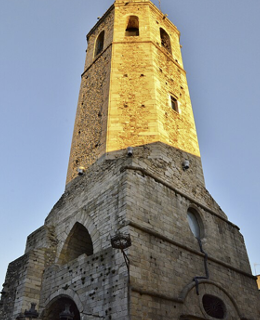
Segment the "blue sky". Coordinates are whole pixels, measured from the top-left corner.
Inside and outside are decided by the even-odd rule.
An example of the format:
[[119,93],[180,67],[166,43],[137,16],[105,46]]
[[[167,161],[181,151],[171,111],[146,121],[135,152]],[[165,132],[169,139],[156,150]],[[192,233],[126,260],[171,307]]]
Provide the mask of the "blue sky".
[[[42,225],[45,218],[64,191],[66,174],[80,82],[80,76],[83,71],[86,45],[85,36],[98,19],[113,2],[109,0],[79,0],[75,1],[63,0],[1,0],[0,21],[0,148],[1,152],[0,163],[1,172],[0,195],[0,284],[3,283],[8,263],[23,254],[27,235]],[[260,263],[260,219],[258,206],[260,191],[260,151],[259,147],[260,93],[259,79],[260,71],[260,18],[260,0],[245,1],[241,0],[161,0],[163,11],[181,32],[181,40],[184,65],[187,74],[198,134],[207,189],[226,213],[231,221],[239,226],[245,238],[251,264]],[[255,270],[260,274],[260,264]]]

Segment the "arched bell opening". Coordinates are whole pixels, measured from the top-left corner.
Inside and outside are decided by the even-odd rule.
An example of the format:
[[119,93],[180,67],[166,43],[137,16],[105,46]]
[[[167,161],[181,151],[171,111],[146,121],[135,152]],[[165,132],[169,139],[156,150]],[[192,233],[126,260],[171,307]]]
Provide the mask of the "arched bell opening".
[[170,54],[172,54],[171,43],[170,37],[166,31],[162,28],[160,28],[160,34],[161,42],[161,46],[167,50]]
[[103,51],[104,47],[105,31],[102,31],[97,38],[96,41],[95,45],[94,58],[96,57]]
[[127,25],[125,33],[125,36],[139,36],[139,18],[136,16],[129,16],[127,21]]
[[78,309],[75,303],[71,298],[64,296],[60,296],[51,301],[44,311],[43,314],[42,320],[80,320],[80,314]]

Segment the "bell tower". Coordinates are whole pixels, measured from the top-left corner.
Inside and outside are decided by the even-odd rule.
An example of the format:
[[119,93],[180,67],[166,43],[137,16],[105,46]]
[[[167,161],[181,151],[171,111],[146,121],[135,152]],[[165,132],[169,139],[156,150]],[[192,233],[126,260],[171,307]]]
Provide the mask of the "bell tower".
[[[144,146],[153,143],[160,142],[198,158],[200,155],[192,108],[188,89],[186,75],[183,65],[179,40],[180,34],[177,29],[149,0],[144,1],[116,1],[113,7],[99,21],[89,33],[87,37],[88,45],[85,67],[83,72],[72,144],[67,179],[67,184],[78,174],[77,169],[81,167],[87,168],[102,156],[110,157],[115,153],[128,147]],[[203,183],[202,167],[197,163],[196,167],[200,174],[200,182]]]
[[260,320],[259,299],[256,278],[252,276],[244,241],[238,227],[229,221],[227,217],[205,187],[196,131],[185,71],[183,65],[179,41],[180,33],[171,21],[149,0],[116,0],[87,35],[88,46],[80,90],[68,169],[65,192],[45,219],[44,225],[28,236],[24,255],[10,263],[2,292],[0,307],[0,319],[79,320],[212,320],[216,319],[233,320]]

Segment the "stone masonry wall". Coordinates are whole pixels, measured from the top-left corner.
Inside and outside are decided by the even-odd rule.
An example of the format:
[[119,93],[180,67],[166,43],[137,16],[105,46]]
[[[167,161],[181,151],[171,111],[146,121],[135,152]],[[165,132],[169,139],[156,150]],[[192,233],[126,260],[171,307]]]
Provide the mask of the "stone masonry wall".
[[[144,2],[138,6],[130,2],[129,4],[120,3],[116,3],[113,51],[111,74],[111,81],[109,113],[108,123],[107,146],[107,152],[123,149],[129,146],[136,146],[154,142],[159,140],[157,117],[157,113],[155,103],[155,88],[153,66],[151,51],[150,30],[149,2]],[[125,36],[126,25],[129,15],[136,15],[139,19],[139,36]]]
[[41,284],[42,276],[44,268],[44,250],[40,249],[32,250],[18,259],[13,262],[9,265],[3,291],[7,293],[3,296],[2,301],[4,307],[2,313],[1,319],[6,320],[11,320],[16,319],[16,317],[27,309],[28,311],[31,307],[31,303],[35,303],[39,306],[39,301],[41,289]]
[[[64,295],[75,301],[80,301],[81,308],[80,313],[83,318],[87,320],[94,318],[127,320],[128,311],[128,275],[126,266],[121,252],[111,248],[110,239],[119,231],[126,232],[125,219],[125,183],[124,174],[119,171],[121,167],[118,162],[123,161],[109,161],[93,164],[83,176],[78,176],[68,185],[64,194],[55,206],[45,221],[45,228],[55,227],[55,231],[57,242],[57,253],[54,266],[47,267],[44,274],[40,309],[41,313],[45,310],[41,317],[44,320],[53,301]],[[70,232],[76,223],[80,223],[88,230],[93,243],[93,255],[88,256],[84,254],[65,264],[61,264],[60,256],[68,237],[72,236]]]
[[[100,319],[135,320],[208,319],[202,300],[204,294],[219,297],[225,303],[228,320],[246,319],[255,320],[260,319],[260,310],[257,306],[259,297],[255,279],[252,275],[243,238],[237,226],[233,225],[205,188],[198,143],[185,72],[183,68],[179,40],[179,31],[149,0],[131,1],[117,0],[87,35],[88,47],[79,97],[68,170],[66,190],[46,219],[44,225],[28,237],[25,255],[9,265],[0,307],[0,317],[4,320],[13,320],[33,303],[37,304],[41,320],[58,317],[62,302],[72,301],[77,313],[77,319],[86,320]],[[132,245],[126,252],[130,260],[129,271],[121,251],[111,248],[111,238],[120,232],[131,234]],[[197,212],[201,234],[201,247],[189,227],[187,212],[190,207]],[[129,36],[125,33],[129,16],[135,15],[139,20],[139,36]],[[170,36],[171,53],[162,45],[160,36],[161,28]],[[102,51],[95,56],[98,35],[105,31]],[[178,100],[178,110],[172,110],[170,95]],[[189,160],[189,170],[183,170],[183,160]],[[79,167],[86,168],[83,176],[76,173]],[[130,157],[126,150],[130,146],[134,148]],[[196,284],[194,277],[200,277]]]
[[243,271],[249,273],[251,272],[247,255],[243,239],[238,228],[227,221],[212,208],[201,207],[199,202],[193,203],[191,199],[188,199],[165,185],[144,174],[136,170],[129,170],[127,189],[127,204],[130,209],[127,213],[128,219],[146,228],[150,228],[154,231],[165,236],[170,239],[195,250],[199,250],[197,241],[190,230],[187,218],[187,212],[189,207],[195,207],[201,218],[203,226],[203,236],[202,240],[204,249],[211,257],[219,260]]
[[[71,181],[77,174],[77,168],[82,167],[87,167],[94,163],[100,155],[105,153],[106,136],[107,128],[107,116],[109,93],[110,78],[111,58],[111,45],[113,37],[113,10],[93,29],[88,36],[88,47],[84,72],[82,77],[73,136],[69,163],[67,175],[67,183]],[[94,58],[95,42],[101,31],[105,31],[104,46],[104,51]]]
[[[127,163],[130,163],[135,166],[140,167],[152,174],[159,175],[166,182],[170,184],[188,196],[198,200],[204,205],[212,207],[222,217],[226,218],[226,216],[219,206],[210,195],[204,186],[204,178],[200,158],[193,155],[159,142],[155,143],[149,144],[144,146],[140,146],[133,148],[133,154],[131,158],[128,158]],[[112,152],[106,155],[107,160],[121,159],[123,162],[127,157],[127,149],[116,151],[117,152]],[[190,168],[184,172],[183,167],[183,160],[188,160],[190,164]]]
[[[171,307],[166,315],[163,305],[170,301],[178,301],[185,287],[194,283],[193,278],[197,276],[205,278],[204,256],[200,251],[198,242],[193,235],[189,227],[187,217],[187,211],[189,207],[195,208],[199,214],[203,223],[203,232],[202,245],[204,250],[208,255],[209,282],[216,284],[208,289],[209,284],[205,285],[205,292],[219,296],[219,288],[228,293],[242,315],[254,319],[258,319],[259,315],[257,308],[257,289],[254,277],[252,277],[244,241],[237,227],[226,221],[220,216],[211,214],[211,208],[206,210],[182,196],[161,183],[137,170],[128,170],[127,189],[127,218],[131,227],[132,245],[129,251],[131,283],[132,291],[139,293],[133,293],[132,308],[133,319],[179,319],[180,315],[185,313],[182,301]],[[202,317],[204,315],[196,311],[196,304],[189,307],[194,316]],[[153,297],[158,303],[157,307],[150,308],[149,297]],[[230,310],[230,319],[236,319],[237,311],[231,311],[234,306]],[[231,305],[226,297],[225,305]],[[245,303],[249,298],[250,304]],[[193,294],[196,296],[195,288]]]
[[117,319],[126,320],[128,313],[128,278],[127,269],[122,254],[117,250],[109,248],[91,256],[82,255],[76,259],[65,265],[61,266],[57,266],[50,267],[45,271],[43,283],[40,312],[45,306],[45,311],[41,316],[43,320],[47,319],[48,309],[51,305],[52,299],[66,295],[77,301],[77,298],[82,304],[82,310],[80,310],[81,320],[98,319]]
[[[82,78],[68,170],[67,183],[76,177],[78,167],[88,167],[100,157],[126,148],[144,145],[160,141],[193,155],[199,157],[200,155],[193,115],[188,89],[186,76],[182,62],[179,39],[180,34],[176,27],[149,1],[134,2],[136,1],[116,1],[88,34],[88,47],[84,72]],[[139,36],[127,36],[125,32],[129,16],[137,16],[139,21]],[[167,32],[170,37],[172,51],[171,55],[161,44],[160,30],[161,28]],[[101,31],[105,31],[103,51],[96,57],[94,55],[96,42]],[[179,112],[172,110],[170,96],[177,98]]]
[[[200,157],[199,148],[193,114],[186,77],[186,73],[183,68],[182,58],[179,39],[180,34],[176,27],[167,19],[166,19],[153,8],[150,10],[151,18],[151,26],[152,30],[151,35],[152,40],[155,45],[153,49],[154,72],[156,79],[156,104],[158,109],[160,141]],[[172,55],[166,49],[161,46],[159,28],[163,28],[167,32],[170,37]],[[170,95],[174,96],[178,101],[178,106],[179,112],[172,110],[170,102]]]
[[[200,251],[198,243],[189,229],[187,218],[187,210],[190,206],[196,209],[202,221],[203,229],[202,246],[209,256],[208,261],[209,279],[204,283],[199,285],[200,292],[209,292],[222,298],[229,309],[230,319],[235,320],[237,315],[249,315],[253,319],[257,320],[259,316],[256,312],[256,283],[251,274],[243,239],[237,227],[227,221],[225,215],[203,187],[194,177],[199,173],[194,170],[182,171],[180,165],[183,154],[162,143],[156,143],[151,145],[135,148],[132,157],[128,157],[126,152],[118,153],[118,159],[103,159],[88,168],[85,174],[77,177],[68,185],[64,194],[46,219],[44,229],[52,231],[55,246],[41,249],[33,246],[42,246],[43,228],[39,229],[28,238],[28,246],[31,250],[15,264],[16,274],[9,273],[7,284],[14,283],[11,296],[16,305],[7,304],[7,310],[15,309],[16,314],[30,308],[30,302],[35,302],[41,314],[40,319],[45,320],[54,302],[63,297],[71,298],[77,305],[80,313],[84,320],[97,318],[126,320],[131,305],[132,320],[143,319],[163,320],[177,319],[187,311],[194,316],[202,317],[196,296],[195,284],[193,280],[195,276],[205,276],[204,256]],[[88,257],[84,254],[63,265],[59,259],[60,255],[75,223],[79,223],[87,229],[92,240],[94,253]],[[132,246],[127,250],[130,261],[130,284],[128,284],[128,272],[121,252],[111,248],[110,238],[119,231],[131,234]],[[49,253],[56,254],[52,261],[48,260]],[[192,163],[196,163],[201,158],[193,156]],[[186,306],[189,301],[193,301],[191,305]]]
[[[200,156],[193,114],[188,89],[185,71],[183,70],[179,39],[179,32],[176,28],[154,5],[147,1],[137,6],[134,2],[124,3],[119,2],[115,4],[115,15],[113,51],[111,73],[110,100],[108,118],[107,151],[111,152],[133,146],[145,145],[156,141],[160,141],[196,156]],[[125,36],[126,22],[129,15],[136,15],[139,20],[139,36]],[[164,29],[170,36],[172,54],[168,53],[166,49],[161,45],[160,28]],[[170,94],[178,99],[179,112],[172,110],[171,105]]]
[[0,319],[12,320],[12,316],[16,299],[16,293],[18,285],[19,287],[21,274],[23,274],[26,270],[26,268],[28,260],[28,254],[26,254],[9,264],[5,280],[5,282],[3,285],[1,301],[0,312]]
[[[59,296],[59,292],[66,295],[72,290],[74,295],[70,295],[72,300],[77,296],[82,304],[86,306],[86,320],[90,319],[87,314],[95,315],[102,314],[102,318],[111,319],[112,314],[115,319],[126,319],[127,305],[127,291],[128,275],[122,253],[111,248],[110,239],[120,230],[125,231],[124,219],[125,215],[124,192],[124,175],[120,173],[120,167],[117,162],[106,161],[100,164],[96,163],[86,174],[73,180],[62,197],[57,203],[45,221],[45,225],[30,235],[27,242],[27,254],[10,265],[7,275],[5,288],[10,292],[2,300],[4,308],[1,312],[5,312],[3,320],[13,320],[12,315],[17,315],[29,309],[32,302],[37,304],[37,308],[41,313],[52,302],[47,298]],[[94,254],[88,257],[84,254],[78,258],[64,265],[60,263],[59,258],[65,243],[75,223],[79,223],[86,228],[90,235],[93,243]],[[39,305],[40,294],[42,303]],[[70,284],[68,279],[73,280]],[[119,304],[114,301],[120,300]]]
[[56,254],[56,238],[55,229],[52,225],[52,227],[48,227],[44,225],[29,235],[27,238],[25,253],[27,253],[35,249],[45,248],[46,265],[48,265],[54,262],[54,258]]
[[19,283],[16,294],[16,300],[13,312],[14,316],[16,316],[20,313],[30,309],[32,303],[36,303],[37,306],[39,306],[39,301],[41,292],[42,276],[44,270],[45,264],[45,254],[44,249],[39,249],[35,250],[32,250],[29,254],[28,260],[26,264],[25,272],[20,274]]
[[88,45],[84,70],[85,71],[91,67],[97,57],[94,56],[96,40],[99,34],[103,31],[105,31],[104,44],[104,50],[109,47],[112,43],[113,42],[114,22],[114,8],[112,5],[96,24],[90,31],[87,36],[87,39]]
[[46,228],[44,228],[44,225],[36,230],[27,237],[25,253],[27,253],[32,250],[36,248],[40,248],[47,247],[47,243]]
[[88,168],[85,174],[76,178],[68,185],[64,194],[54,207],[46,219],[45,224],[48,227],[55,226],[55,230],[57,242],[57,249],[56,264],[59,260],[59,257],[65,242],[76,222],[82,224],[88,231],[92,240],[94,253],[107,248],[110,246],[110,239],[120,228],[124,227],[125,205],[124,200],[125,184],[123,175],[118,174],[120,168],[116,161],[106,161],[99,164],[97,163]]
[[[250,315],[253,320],[258,318],[256,302],[256,285],[254,277],[252,277],[244,242],[238,228],[228,221],[225,215],[196,177],[198,175],[196,161],[200,161],[199,157],[189,155],[192,166],[186,173],[181,167],[181,159],[188,155],[161,143],[156,143],[146,146],[134,148],[132,158],[127,157],[126,151],[108,155],[115,160],[107,160],[91,167],[84,178],[78,177],[68,188],[66,196],[70,199],[70,213],[74,216],[72,206],[78,204],[85,209],[80,213],[86,220],[91,229],[86,213],[95,217],[95,223],[97,227],[101,224],[98,235],[102,240],[102,248],[109,248],[109,237],[107,232],[110,228],[109,224],[118,226],[114,230],[130,231],[132,239],[132,245],[129,250],[130,268],[131,301],[132,305],[131,309],[132,319],[176,319],[185,314],[186,309],[195,316],[203,317],[196,296],[194,277],[205,277],[204,255],[200,252],[200,248],[189,227],[187,217],[187,211],[189,207],[195,208],[199,214],[203,225],[202,247],[209,256],[207,265],[209,272],[208,282],[199,287],[200,291],[222,297],[229,311],[230,319],[235,320],[238,315]],[[72,228],[65,224],[67,209],[62,208],[64,223],[59,222],[60,230]],[[186,287],[193,285],[193,290],[181,300],[181,296]],[[108,176],[102,178],[102,183],[99,177],[100,171],[107,172]],[[251,301],[249,306],[242,307],[247,299]],[[104,211],[111,214],[109,219],[105,218]],[[186,301],[193,301],[192,305],[187,308]],[[95,244],[96,252],[100,246],[97,240]],[[69,194],[74,188],[75,199]],[[85,200],[81,197],[84,193],[88,195]],[[117,205],[114,198],[118,191]],[[244,294],[237,296],[238,290]],[[118,218],[112,218],[114,212]],[[109,203],[109,210],[104,209]],[[84,181],[88,181],[90,185],[86,185]],[[177,302],[171,304],[167,301]],[[225,292],[231,296],[231,300]]]

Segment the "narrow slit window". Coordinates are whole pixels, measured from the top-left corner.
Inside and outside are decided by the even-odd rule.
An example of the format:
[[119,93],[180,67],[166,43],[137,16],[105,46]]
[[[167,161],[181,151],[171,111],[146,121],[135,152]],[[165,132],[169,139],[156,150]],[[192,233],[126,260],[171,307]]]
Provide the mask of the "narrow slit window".
[[197,218],[195,214],[189,210],[188,211],[187,215],[188,219],[188,222],[191,230],[194,236],[198,239],[200,239],[200,229]]
[[171,45],[170,37],[164,29],[160,28],[161,45],[163,47],[171,54],[172,54]]
[[171,95],[170,97],[171,107],[174,111],[179,112],[178,103],[177,99],[173,96]]
[[128,18],[127,25],[125,33],[125,36],[139,36],[139,18],[136,16],[129,16]]
[[204,236],[204,228],[202,220],[198,212],[193,208],[189,208],[187,212],[187,218],[190,229],[196,239],[202,239]]
[[104,39],[105,33],[103,30],[99,35],[96,41],[95,50],[95,57],[100,54],[103,50],[104,46]]

